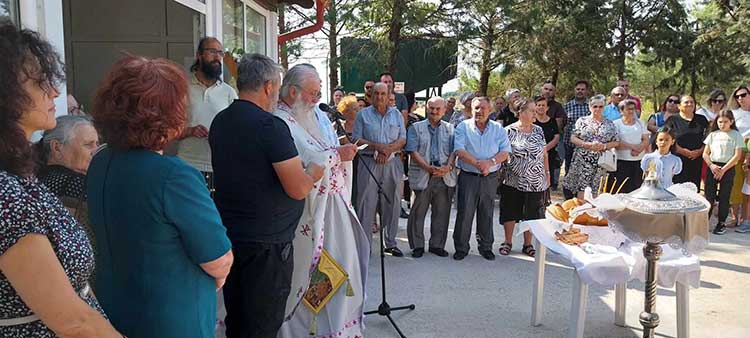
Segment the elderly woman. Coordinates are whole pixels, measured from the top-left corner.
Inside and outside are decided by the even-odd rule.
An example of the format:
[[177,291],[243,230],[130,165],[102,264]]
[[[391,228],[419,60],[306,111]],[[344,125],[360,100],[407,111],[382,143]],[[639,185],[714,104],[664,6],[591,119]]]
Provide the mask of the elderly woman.
[[200,172],[178,158],[162,156],[164,147],[181,133],[186,121],[188,82],[181,68],[168,60],[129,56],[116,63],[99,88],[93,106],[94,123],[108,144],[93,157],[88,173],[88,188],[90,220],[99,243],[96,285],[97,297],[114,325],[128,335],[141,338],[174,337],[208,337],[213,335],[216,317],[216,289],[222,286],[229,272],[233,258],[229,239]]
[[0,324],[0,337],[7,338],[99,337],[118,338],[122,337],[106,319],[88,285],[89,276],[94,268],[94,254],[84,231],[56,196],[33,175],[34,162],[30,140],[35,131],[52,129],[56,125],[54,99],[60,95],[55,85],[63,80],[62,65],[50,44],[40,38],[38,34],[28,30],[19,30],[12,24],[0,24],[0,103],[0,210]]
[[680,113],[672,116],[665,122],[665,126],[674,131],[677,138],[674,149],[674,153],[682,160],[683,168],[682,172],[674,177],[674,183],[680,183],[691,182],[700,190],[701,178],[701,170],[703,163],[702,154],[703,156],[704,146],[703,142],[708,128],[708,121],[704,116],[695,114],[695,100],[690,96],[683,96],[680,100],[679,109]]
[[[649,133],[644,122],[639,119],[636,114],[636,101],[628,99],[619,102],[619,109],[623,116],[613,122],[617,130],[620,142],[616,148],[617,160],[617,169],[614,173],[610,173],[608,181],[617,184],[615,191],[619,191],[623,193],[629,193],[639,188],[643,181],[643,171],[641,170],[640,161],[649,149]],[[622,187],[621,191],[618,187]]]
[[80,116],[69,115],[57,117],[57,124],[55,128],[45,131],[41,140],[37,144],[38,155],[41,163],[44,167],[39,170],[39,179],[54,193],[60,197],[68,197],[85,200],[85,191],[86,175],[91,159],[99,144],[98,134],[90,119]]
[[[502,211],[499,219],[504,226],[505,240],[500,246],[499,251],[500,255],[508,255],[512,247],[512,237],[516,222],[544,218],[544,193],[549,188],[550,178],[550,172],[547,153],[547,144],[542,127],[534,124],[537,109],[534,101],[522,97],[511,103],[517,114],[518,121],[505,127],[512,150],[505,167],[504,178],[502,185]],[[536,252],[531,243],[532,235],[527,230],[524,234],[524,242],[521,252],[534,258]]]
[[602,95],[596,95],[589,100],[590,115],[578,119],[571,135],[571,142],[576,148],[574,152],[570,173],[566,175],[563,181],[563,188],[571,194],[577,194],[580,199],[584,190],[589,187],[596,191],[599,186],[601,178],[607,175],[607,171],[598,165],[598,161],[602,153],[619,145],[619,140],[615,124],[603,116],[603,111],[607,99]]
[[[351,136],[354,127],[354,123],[357,113],[360,109],[358,101],[355,96],[346,96],[337,104],[336,109],[343,115],[345,119],[343,124],[345,135]],[[343,135],[340,130],[338,130],[339,135]]]
[[93,248],[96,252],[95,238],[88,221],[88,210],[86,200],[86,174],[92,157],[98,146],[99,141],[97,132],[90,119],[82,116],[67,115],[56,118],[57,124],[55,128],[45,131],[42,138],[35,146],[41,167],[38,176],[40,181],[53,193],[60,199],[86,231]]

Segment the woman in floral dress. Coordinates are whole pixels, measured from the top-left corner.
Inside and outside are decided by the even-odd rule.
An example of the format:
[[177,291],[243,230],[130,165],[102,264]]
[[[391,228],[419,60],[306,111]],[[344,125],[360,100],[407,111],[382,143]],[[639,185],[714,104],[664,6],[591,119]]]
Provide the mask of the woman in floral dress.
[[563,181],[563,186],[568,196],[578,194],[582,199],[582,193],[586,187],[590,187],[594,190],[598,189],[601,178],[608,173],[598,165],[598,160],[604,151],[614,148],[620,143],[614,123],[603,117],[603,110],[607,99],[602,95],[597,95],[590,99],[589,108],[592,114],[578,119],[571,137],[571,142],[575,147],[572,164]]

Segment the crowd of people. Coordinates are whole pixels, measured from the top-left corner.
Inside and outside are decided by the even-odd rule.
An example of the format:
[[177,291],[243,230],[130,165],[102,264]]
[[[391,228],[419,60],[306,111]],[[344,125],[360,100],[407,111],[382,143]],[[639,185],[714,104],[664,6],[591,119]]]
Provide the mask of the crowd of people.
[[[470,253],[473,223],[479,255],[494,261],[495,199],[500,196],[498,221],[505,234],[497,253],[509,256],[516,222],[543,218],[552,191],[561,186],[566,198],[580,197],[586,188],[598,189],[604,181],[606,190],[627,193],[639,188],[647,168],[654,164],[663,186],[690,181],[718,206],[718,222],[712,232],[724,235],[732,213],[738,232],[750,232],[750,186],[746,181],[750,160],[745,156],[750,128],[750,89],[741,85],[729,95],[714,89],[700,111],[691,95],[668,95],[659,112],[641,120],[641,100],[629,93],[629,82],[621,79],[608,96],[589,96],[589,82],[577,81],[571,100],[558,103],[553,82],[542,82],[538,95],[526,96],[513,87],[495,99],[473,93],[448,98],[432,97],[426,101],[424,118],[416,114],[414,96],[394,92],[394,76],[384,71],[377,80],[365,81],[363,98],[338,88],[332,92],[331,109],[321,108],[321,79],[315,67],[301,63],[284,72],[274,61],[261,54],[246,54],[237,62],[236,89],[222,80],[224,49],[219,39],[208,37],[198,43],[195,63],[187,74],[171,61],[130,55],[117,62],[103,79],[87,115],[76,101],[70,115],[55,118],[56,85],[64,80],[63,65],[51,46],[34,32],[6,24],[0,26],[0,68],[5,75],[0,81],[0,266],[0,337],[214,337],[217,324],[227,337],[363,336],[363,309],[373,234],[381,226],[385,251],[396,258],[404,255],[397,242],[400,215],[407,218],[408,244],[415,259],[429,253],[445,258],[452,207],[456,208],[453,238],[453,260],[461,261]],[[520,252],[535,257],[530,233],[526,232]],[[424,234],[427,211],[431,212],[429,239]],[[36,145],[31,142],[35,131],[44,131]],[[405,216],[400,200],[411,203]],[[171,146],[177,156],[164,155]]]

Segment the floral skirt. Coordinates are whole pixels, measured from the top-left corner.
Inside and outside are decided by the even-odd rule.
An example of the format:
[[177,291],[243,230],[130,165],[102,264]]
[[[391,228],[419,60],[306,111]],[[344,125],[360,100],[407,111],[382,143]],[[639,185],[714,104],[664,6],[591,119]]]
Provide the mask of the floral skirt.
[[607,172],[597,164],[601,154],[598,152],[591,151],[580,148],[576,148],[574,152],[572,163],[569,171],[563,179],[562,186],[566,189],[574,193],[584,191],[586,187],[590,187],[595,193],[599,187],[601,178],[606,176]]

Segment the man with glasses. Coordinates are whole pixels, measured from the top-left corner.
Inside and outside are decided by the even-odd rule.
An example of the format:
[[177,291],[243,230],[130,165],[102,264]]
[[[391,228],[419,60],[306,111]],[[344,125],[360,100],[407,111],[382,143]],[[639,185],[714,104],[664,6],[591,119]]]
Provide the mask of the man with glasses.
[[365,81],[364,86],[364,93],[365,97],[364,98],[366,107],[371,105],[372,103],[372,89],[376,83],[372,80],[367,80]]
[[612,89],[610,99],[610,104],[607,105],[603,113],[603,117],[607,118],[608,120],[613,121],[619,119],[622,115],[618,107],[619,103],[624,100],[627,96],[627,92],[623,87],[619,87],[619,86]]
[[199,41],[195,63],[190,67],[192,75],[189,87],[189,104],[187,124],[180,138],[177,156],[200,171],[206,179],[209,189],[213,196],[213,173],[210,146],[208,141],[209,127],[218,113],[229,106],[238,96],[232,87],[222,81],[222,60],[224,55],[223,46],[215,37],[205,37]]
[[635,101],[636,107],[636,113],[639,118],[642,110],[641,99],[638,97],[630,94],[629,89],[629,80],[628,80],[624,78],[623,79],[619,79],[617,82],[617,86],[624,88],[626,93],[626,97],[627,99]]

